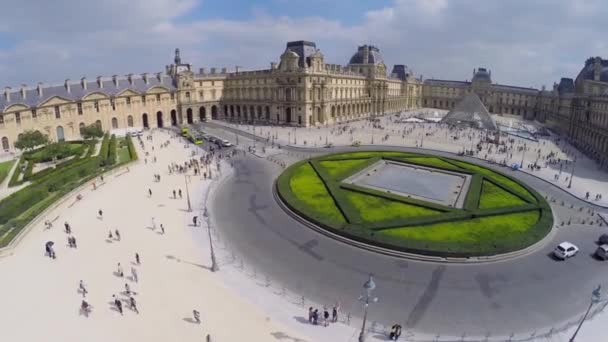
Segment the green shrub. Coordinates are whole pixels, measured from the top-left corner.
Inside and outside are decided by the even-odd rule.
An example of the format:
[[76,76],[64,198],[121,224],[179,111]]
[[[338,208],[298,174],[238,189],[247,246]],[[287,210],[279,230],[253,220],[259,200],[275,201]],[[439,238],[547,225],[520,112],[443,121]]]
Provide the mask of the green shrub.
[[100,166],[107,166],[109,147],[109,137],[108,133],[106,133],[102,141],[99,153],[98,158],[97,157]]
[[127,146],[129,151],[130,159],[134,161],[138,158],[137,154],[132,138],[128,133],[126,137]]
[[116,140],[116,136],[113,134],[110,139],[109,145],[108,150],[109,148],[108,155],[106,165],[112,165],[116,164],[116,151],[117,145]]
[[38,185],[36,186],[29,186],[14,193],[0,201],[0,224],[3,224],[12,218],[18,217],[22,212],[26,210],[37,202],[46,197],[48,194],[47,187]]
[[9,187],[17,186],[18,185],[22,183],[22,181],[19,181],[19,176],[21,173],[21,168],[23,164],[24,166],[25,158],[23,154],[22,155],[18,161],[18,164],[9,181]]

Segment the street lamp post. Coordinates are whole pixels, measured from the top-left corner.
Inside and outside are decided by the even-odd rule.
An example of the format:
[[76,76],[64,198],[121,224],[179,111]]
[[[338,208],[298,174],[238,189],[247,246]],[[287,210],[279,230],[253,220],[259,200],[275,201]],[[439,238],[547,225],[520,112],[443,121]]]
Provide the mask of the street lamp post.
[[210,220],[208,212],[207,207],[205,207],[203,215],[205,218],[208,230],[208,235],[210,247],[211,259],[212,263],[211,270],[213,272],[219,271],[219,267],[217,263],[214,251],[212,239],[211,234],[211,227]]
[[369,304],[371,299],[372,302],[377,302],[377,298],[372,298],[371,295],[372,291],[374,290],[376,286],[374,281],[372,275],[370,275],[368,280],[365,282],[363,286],[366,292],[365,295],[358,299],[364,303],[364,314],[362,326],[358,341],[363,342],[365,341],[365,330],[367,318]]
[[601,296],[601,285],[597,285],[599,286],[593,290],[588,308],[574,333],[570,339],[569,342],[574,342],[577,335],[588,315],[593,305],[594,304],[600,302]]
[[571,188],[573,178],[576,164],[577,159],[575,155],[575,157],[573,163],[572,170],[568,186],[568,188]]
[[191,203],[189,195],[188,182],[188,175],[184,174],[185,178],[185,186],[187,198],[188,212],[191,212],[192,210]]
[[523,149],[522,158],[520,164],[520,169],[523,168],[523,164],[526,150],[526,145],[525,143]]

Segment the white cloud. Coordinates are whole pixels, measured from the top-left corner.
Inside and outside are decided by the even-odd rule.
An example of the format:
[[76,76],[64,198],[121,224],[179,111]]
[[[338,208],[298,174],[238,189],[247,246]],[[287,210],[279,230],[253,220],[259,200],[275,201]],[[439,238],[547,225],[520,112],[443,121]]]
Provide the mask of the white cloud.
[[588,56],[608,56],[608,45],[604,42],[608,29],[604,23],[608,10],[601,0],[456,0],[396,0],[389,6],[364,13],[362,22],[350,26],[321,16],[309,17],[270,16],[261,8],[256,8],[248,20],[183,20],[183,16],[196,7],[208,5],[197,0],[115,0],[95,1],[57,0],[53,1],[21,0],[12,6],[13,10],[0,12],[0,31],[15,39],[17,43],[0,51],[0,78],[8,85],[28,83],[61,81],[65,78],[78,78],[85,74],[89,76],[133,73],[163,70],[164,65],[171,62],[173,49],[179,46],[182,50],[182,58],[198,67],[224,66],[267,67],[270,61],[276,61],[282,52],[286,41],[303,39],[315,41],[326,57],[326,62],[345,64],[360,44],[372,43],[381,49],[389,68],[394,64],[406,64],[423,76],[463,80],[469,78],[474,67],[485,66],[492,69],[494,81],[523,86],[550,84],[561,77],[574,77]]

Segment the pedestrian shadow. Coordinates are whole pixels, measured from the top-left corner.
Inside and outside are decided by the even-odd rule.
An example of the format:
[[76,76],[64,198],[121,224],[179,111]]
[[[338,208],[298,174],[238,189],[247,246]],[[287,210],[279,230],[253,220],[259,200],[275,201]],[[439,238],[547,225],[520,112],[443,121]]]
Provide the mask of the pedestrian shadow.
[[293,318],[298,322],[302,324],[305,324],[312,325],[307,318],[300,316],[294,316]]
[[302,339],[295,337],[290,336],[287,334],[283,332],[273,332],[269,334],[274,337],[277,340],[281,340],[297,342],[307,342],[307,340]]
[[115,301],[110,301],[108,302],[107,302],[110,308],[110,310],[120,313],[119,309],[116,306],[114,302]]
[[186,317],[182,319],[183,321],[194,324],[201,324],[199,323],[192,318],[190,317]]
[[172,260],[179,263],[184,263],[189,264],[193,266],[211,271],[211,267],[205,265],[199,264],[185,260],[183,260],[172,255],[168,255],[164,256],[169,260]]
[[115,276],[121,278],[123,278],[123,274],[122,276],[118,271],[114,271],[113,274]]
[[184,209],[178,209],[179,211],[184,212],[192,212],[192,210]]
[[106,243],[113,243],[113,240],[111,239],[106,239],[106,241],[105,239]]
[[390,336],[389,336],[385,334],[378,334],[380,333],[373,335],[374,338],[379,340],[390,341]]
[[149,226],[144,227],[150,230],[154,230],[157,228],[150,226]]

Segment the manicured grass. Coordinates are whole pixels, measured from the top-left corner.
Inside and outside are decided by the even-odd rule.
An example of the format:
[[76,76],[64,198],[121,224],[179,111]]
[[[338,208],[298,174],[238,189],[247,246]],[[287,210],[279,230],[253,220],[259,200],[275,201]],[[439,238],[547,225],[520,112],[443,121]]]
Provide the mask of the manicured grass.
[[522,186],[516,182],[510,179],[491,170],[475,165],[459,161],[453,161],[453,163],[466,169],[473,171],[491,179],[495,182],[500,184],[514,191],[528,199],[535,201],[534,196],[527,190]]
[[387,199],[380,197],[364,194],[354,191],[345,191],[345,196],[360,213],[362,220],[369,223],[389,220],[401,218],[438,215],[443,213],[439,211],[413,205]]
[[2,162],[0,164],[0,185],[8,175],[12,166],[14,165],[15,161],[16,160],[12,160],[8,161]]
[[[527,247],[545,236],[553,227],[553,217],[546,201],[517,181],[487,168],[452,159],[430,155],[394,152],[377,152],[369,151],[338,154],[318,157],[310,161],[303,161],[290,166],[277,180],[278,194],[290,208],[315,224],[331,231],[365,243],[402,251],[448,257],[488,256],[515,251]],[[425,201],[341,183],[343,179],[352,175],[371,163],[383,158],[423,165],[436,169],[472,174],[471,184],[467,191],[464,207],[459,209],[443,207]],[[416,178],[405,181],[417,182]]]
[[131,160],[130,154],[127,141],[123,138],[121,138],[117,140],[117,153],[118,159],[117,163],[123,163],[127,162]]
[[329,161],[324,161],[318,162],[327,172],[332,178],[337,178],[346,173],[350,170],[366,163],[368,163],[369,159],[353,159],[349,160]]
[[534,242],[535,239],[531,239],[528,234],[530,227],[534,226],[539,219],[539,210],[527,212],[471,219],[465,221],[442,223],[430,225],[398,228],[383,230],[377,233],[377,237],[408,246],[431,249],[437,251],[448,251],[452,252],[465,251],[475,248],[479,253],[492,253],[496,250],[507,250],[514,246],[522,245],[522,242]]
[[483,181],[482,190],[479,204],[479,208],[484,209],[516,206],[526,204],[526,202],[520,198],[508,192],[488,181]]
[[292,192],[298,200],[314,213],[317,213],[324,218],[332,222],[345,223],[344,217],[337,207],[333,199],[329,194],[324,184],[318,176],[310,164],[306,163],[297,169],[289,181],[289,186]]

